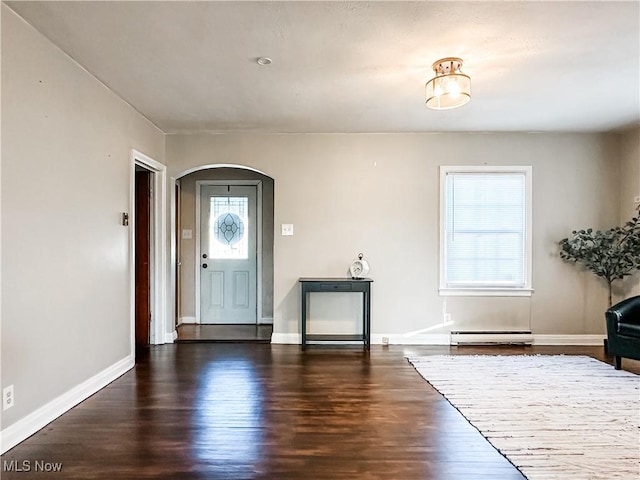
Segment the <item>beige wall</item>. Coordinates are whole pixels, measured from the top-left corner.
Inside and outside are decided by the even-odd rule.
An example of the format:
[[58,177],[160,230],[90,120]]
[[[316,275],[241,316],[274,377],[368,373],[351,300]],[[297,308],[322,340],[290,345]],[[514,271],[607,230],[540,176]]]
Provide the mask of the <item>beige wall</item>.
[[262,225],[263,233],[262,278],[263,297],[262,314],[263,320],[271,321],[273,314],[273,243],[274,239],[273,216],[273,205],[274,183],[272,179],[251,170],[224,168],[213,168],[192,173],[180,179],[181,192],[180,207],[180,229],[191,229],[193,239],[180,240],[180,284],[181,288],[180,297],[180,317],[195,317],[195,279],[196,271],[195,266],[197,257],[196,248],[196,201],[195,197],[196,189],[196,181],[215,180],[261,180],[263,184],[262,204],[263,208]]
[[621,197],[620,222],[623,223],[629,220],[633,216],[637,215],[637,204],[634,199],[640,196],[640,127],[619,136],[622,182]]
[[130,339],[129,230],[120,224],[120,213],[129,210],[130,154],[132,147],[160,161],[164,162],[164,135],[112,92],[87,73],[6,7],[2,5],[2,363],[2,387],[14,384],[16,405],[2,414],[3,429],[131,354]]
[[[619,136],[621,161],[621,176],[622,178],[620,200],[621,204],[620,213],[620,224],[623,224],[639,214],[637,209],[638,205],[635,201],[636,197],[640,196],[640,127],[622,134]],[[640,295],[640,280],[638,275],[634,275],[628,278],[615,290],[616,298],[614,302],[632,294],[635,295]]]
[[[603,312],[607,303],[604,284],[558,259],[556,242],[580,226],[603,228],[617,224],[619,216],[620,159],[617,135],[567,134],[377,134],[239,135],[167,135],[167,159],[172,177],[196,166],[219,163],[247,165],[264,172],[275,180],[274,332],[279,339],[299,333],[299,288],[296,280],[302,276],[344,276],[348,265],[359,251],[370,261],[373,280],[372,334],[404,334],[411,332],[447,333],[449,329],[438,328],[444,310],[452,314],[453,329],[530,328],[537,334],[603,334]],[[439,229],[438,167],[444,164],[533,165],[533,284],[535,291],[531,298],[446,298],[438,295]],[[326,307],[316,300],[312,316],[317,319],[316,329],[349,330],[354,322],[347,318],[357,312],[357,300],[336,297]],[[281,223],[294,223],[295,236],[283,237],[277,233]]]

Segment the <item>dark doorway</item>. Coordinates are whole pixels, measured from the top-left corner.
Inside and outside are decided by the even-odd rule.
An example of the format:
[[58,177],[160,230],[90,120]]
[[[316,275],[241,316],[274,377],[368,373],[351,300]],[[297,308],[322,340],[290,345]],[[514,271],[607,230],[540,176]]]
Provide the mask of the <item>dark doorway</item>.
[[135,333],[136,357],[149,347],[149,338],[151,318],[151,280],[150,269],[151,235],[151,183],[152,173],[136,165],[135,178],[135,210],[134,214],[135,234],[135,258],[134,262],[135,276]]

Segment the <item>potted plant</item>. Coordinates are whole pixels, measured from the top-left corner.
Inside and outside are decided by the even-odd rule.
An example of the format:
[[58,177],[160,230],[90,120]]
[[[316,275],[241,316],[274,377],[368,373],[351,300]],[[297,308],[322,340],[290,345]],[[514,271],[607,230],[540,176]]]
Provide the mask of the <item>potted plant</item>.
[[560,247],[560,257],[567,261],[580,264],[592,271],[596,275],[604,279],[608,287],[608,296],[609,306],[612,306],[612,286],[613,282],[631,274],[640,268],[640,216],[636,216],[622,226],[603,231],[590,229],[573,231],[571,237],[562,239],[559,243]]

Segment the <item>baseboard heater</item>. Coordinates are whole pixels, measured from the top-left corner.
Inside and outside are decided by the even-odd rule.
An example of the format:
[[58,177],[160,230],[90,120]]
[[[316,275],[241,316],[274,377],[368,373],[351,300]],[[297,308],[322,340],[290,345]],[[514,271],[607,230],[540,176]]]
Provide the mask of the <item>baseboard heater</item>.
[[531,331],[451,331],[451,345],[531,345],[533,342],[533,336]]

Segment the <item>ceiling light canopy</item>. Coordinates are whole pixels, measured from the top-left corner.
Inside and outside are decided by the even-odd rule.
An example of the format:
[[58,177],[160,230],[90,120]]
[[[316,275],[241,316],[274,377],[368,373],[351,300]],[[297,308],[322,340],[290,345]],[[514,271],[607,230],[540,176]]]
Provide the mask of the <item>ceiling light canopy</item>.
[[461,69],[463,62],[460,58],[450,57],[437,60],[432,67],[436,76],[426,83],[426,104],[428,108],[440,110],[455,108],[464,105],[470,100],[471,90],[471,82],[470,77],[462,73]]

